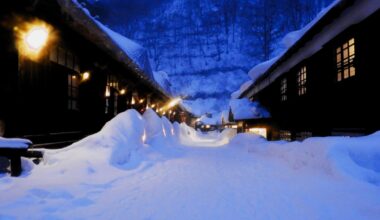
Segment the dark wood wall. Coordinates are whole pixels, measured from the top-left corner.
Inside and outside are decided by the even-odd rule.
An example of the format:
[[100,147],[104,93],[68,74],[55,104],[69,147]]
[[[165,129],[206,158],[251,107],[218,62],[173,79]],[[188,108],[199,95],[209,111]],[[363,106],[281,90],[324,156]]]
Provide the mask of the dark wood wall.
[[[130,108],[134,108],[141,112],[146,106],[146,102],[133,105],[130,102],[133,93],[137,93],[140,99],[146,99],[149,94],[152,103],[166,103],[168,98],[158,92],[143,79],[136,76],[134,70],[115,60],[107,53],[98,48],[94,43],[84,38],[76,31],[67,25],[67,19],[71,19],[62,14],[57,4],[52,1],[42,3],[42,8],[26,9],[22,7],[13,7],[11,12],[3,9],[4,13],[0,15],[0,21],[13,22],[20,19],[12,19],[15,13],[22,21],[38,18],[52,25],[57,38],[48,48],[50,50],[58,47],[70,52],[73,56],[77,57],[80,64],[80,69],[75,71],[71,68],[51,61],[48,52],[38,61],[33,61],[19,54],[15,45],[15,38],[12,25],[0,25],[0,120],[5,121],[6,127],[6,136],[18,136],[62,132],[79,131],[87,133],[91,133],[100,129],[106,121],[113,117],[118,113]],[[78,109],[68,109],[68,78],[70,74],[79,76],[86,71],[90,72],[90,80],[79,82],[78,91]],[[128,92],[124,95],[113,88],[108,102],[117,101],[117,110],[111,105],[106,115],[106,93],[107,78],[111,75],[115,77],[121,88],[125,88]]]
[[[377,12],[360,23],[352,26],[340,34],[323,47],[319,52],[299,63],[266,88],[258,93],[253,98],[259,100],[271,113],[273,120],[276,124],[278,130],[286,130],[296,132],[312,132],[314,136],[321,136],[334,134],[334,132],[366,134],[380,129],[380,109],[377,104],[380,94],[379,79],[380,81],[380,70],[378,66],[380,59],[379,51],[380,49],[380,36],[377,29],[380,22],[380,12]],[[355,57],[356,76],[337,82],[336,56],[336,48],[353,37],[355,38]],[[305,95],[298,96],[297,91],[297,72],[303,66],[307,66],[307,91]],[[281,101],[280,87],[280,83],[283,78],[287,78],[288,87],[287,94],[288,101]]]

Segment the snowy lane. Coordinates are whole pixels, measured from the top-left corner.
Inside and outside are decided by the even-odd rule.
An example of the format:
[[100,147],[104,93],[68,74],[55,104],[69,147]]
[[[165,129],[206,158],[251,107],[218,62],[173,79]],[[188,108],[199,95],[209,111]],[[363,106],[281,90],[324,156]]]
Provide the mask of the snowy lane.
[[202,134],[183,124],[172,124],[165,118],[160,118],[152,111],[147,110],[143,117],[135,111],[128,111],[119,115],[105,125],[101,131],[61,150],[46,151],[43,163],[37,166],[27,160],[23,160],[24,175],[15,179],[5,174],[0,174],[0,219],[131,219],[135,220],[158,219],[166,220],[171,219],[321,219],[380,219],[380,187],[379,154],[380,132],[363,138],[311,138],[302,142],[268,142],[258,136],[246,134],[236,134],[234,130],[226,130],[221,133]]
[[[236,149],[226,148],[199,149],[189,148],[183,158],[172,159],[159,163],[132,177],[124,180],[109,192],[103,194],[96,203],[99,211],[104,204],[100,201],[107,201],[112,204],[118,204],[114,207],[112,219],[122,216],[130,217],[127,219],[306,219],[366,219],[365,214],[373,212],[379,213],[379,200],[373,197],[371,201],[365,201],[373,195],[379,195],[379,189],[368,187],[367,195],[363,196],[362,186],[354,184],[349,184],[341,179],[335,179],[320,175],[314,175],[290,170],[278,164],[259,158]],[[110,217],[108,213],[103,213],[104,217]],[[372,211],[365,207],[375,207]],[[122,195],[119,199],[117,195]]]
[[[90,179],[79,184],[61,185],[59,179],[51,180],[49,186],[41,182],[33,181],[35,186],[22,192],[25,183],[19,181],[17,186],[19,193],[12,193],[18,199],[12,200],[0,199],[0,216],[12,216],[16,210],[11,207],[22,207],[34,213],[32,219],[53,218],[71,219],[77,215],[81,219],[236,219],[366,219],[366,213],[369,217],[379,213],[380,201],[374,197],[380,195],[378,188],[353,182],[348,182],[341,178],[332,178],[319,173],[314,174],[300,170],[293,170],[276,161],[250,154],[243,150],[230,147],[208,148],[179,147],[180,154],[176,157],[161,158],[159,162],[145,161],[136,169],[117,173],[104,179]],[[21,218],[28,218],[28,212],[16,214]],[[12,187],[7,192],[16,188]]]

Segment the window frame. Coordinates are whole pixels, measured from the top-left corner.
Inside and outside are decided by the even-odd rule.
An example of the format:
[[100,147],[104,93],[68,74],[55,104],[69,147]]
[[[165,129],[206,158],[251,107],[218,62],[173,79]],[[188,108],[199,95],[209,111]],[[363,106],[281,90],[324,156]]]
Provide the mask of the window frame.
[[67,109],[71,111],[78,111],[79,109],[78,103],[79,95],[79,75],[74,73],[70,73],[68,74],[67,93]]
[[288,100],[288,96],[287,94],[288,88],[288,84],[286,76],[285,78],[281,79],[280,84],[280,88],[281,102],[284,102]]
[[338,82],[341,82],[348,79],[356,76],[357,74],[355,62],[356,56],[356,41],[355,37],[352,37],[347,40],[343,41],[335,50],[336,76],[335,80]]
[[297,79],[296,77],[297,83],[297,92],[298,96],[302,96],[306,94],[307,92],[307,66],[305,65],[298,70],[297,75]]

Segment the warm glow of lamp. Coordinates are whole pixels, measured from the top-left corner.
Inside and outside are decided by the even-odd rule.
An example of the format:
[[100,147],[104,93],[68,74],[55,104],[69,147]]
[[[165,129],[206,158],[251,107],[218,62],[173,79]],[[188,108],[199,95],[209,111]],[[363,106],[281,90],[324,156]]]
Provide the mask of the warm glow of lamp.
[[41,57],[41,53],[48,44],[52,39],[51,35],[52,30],[51,26],[40,20],[35,20],[37,21],[23,23],[18,26],[14,27],[14,30],[16,34],[17,40],[17,46],[20,53],[21,54],[33,60],[37,60]]
[[141,105],[144,101],[144,99],[140,99],[139,102]]
[[259,135],[265,138],[267,138],[267,129],[265,128],[251,128],[247,131],[249,131],[249,133],[251,133]]
[[39,26],[37,26],[30,29],[25,35],[24,41],[30,49],[34,51],[38,51],[42,49],[46,44],[48,39],[49,32],[45,27]]
[[82,75],[82,81],[87,81],[90,77],[90,73],[88,72],[84,72]]
[[120,92],[121,95],[125,95],[126,93],[126,89],[121,89]]
[[155,108],[155,106],[157,105],[153,104],[152,103],[151,108]]
[[108,86],[107,85],[105,95],[106,97],[110,97],[110,87]]
[[173,98],[175,99],[171,100],[167,106],[168,109],[173,107],[180,103],[182,100],[181,98]]

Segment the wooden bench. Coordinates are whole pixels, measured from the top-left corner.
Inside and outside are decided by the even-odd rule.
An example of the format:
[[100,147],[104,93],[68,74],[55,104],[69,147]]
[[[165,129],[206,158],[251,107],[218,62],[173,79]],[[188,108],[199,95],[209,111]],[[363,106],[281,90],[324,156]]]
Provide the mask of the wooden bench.
[[6,157],[10,160],[11,170],[11,176],[18,176],[21,174],[22,170],[21,161],[21,157],[36,158],[41,158],[43,157],[43,153],[39,151],[37,151],[29,150],[29,148],[32,144],[33,143],[26,139],[15,139],[1,138],[0,136],[0,156]]

